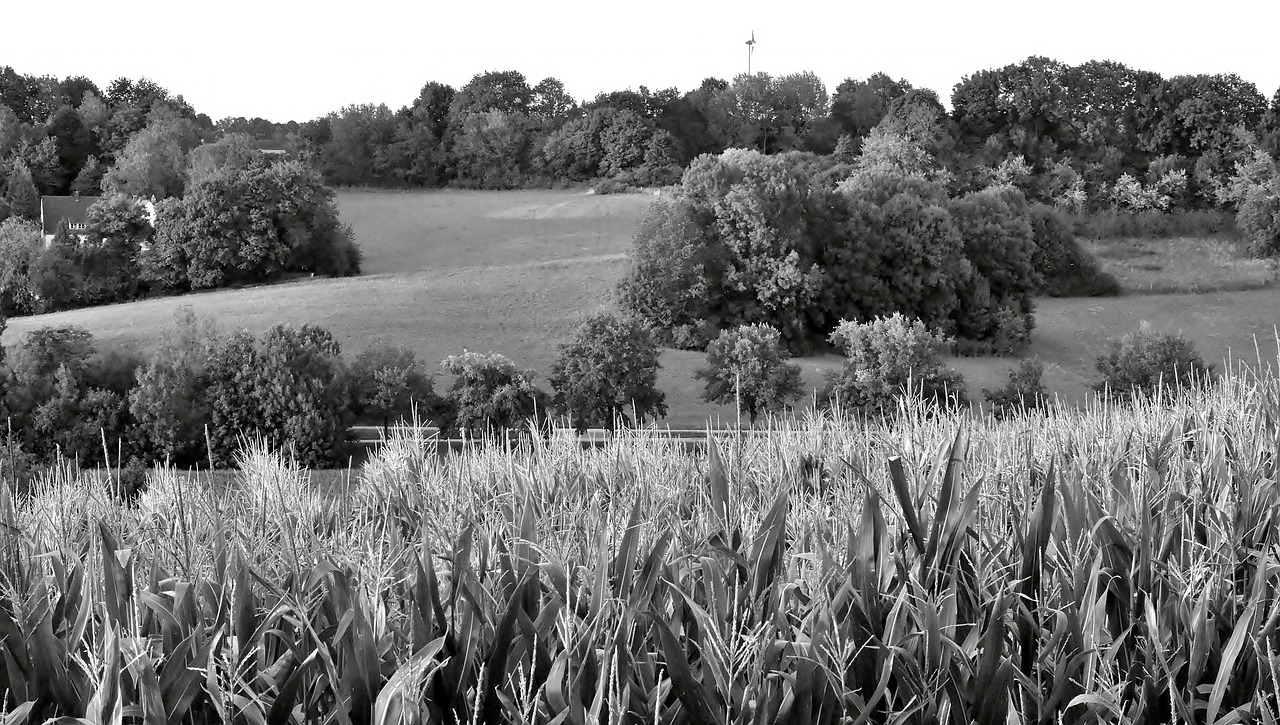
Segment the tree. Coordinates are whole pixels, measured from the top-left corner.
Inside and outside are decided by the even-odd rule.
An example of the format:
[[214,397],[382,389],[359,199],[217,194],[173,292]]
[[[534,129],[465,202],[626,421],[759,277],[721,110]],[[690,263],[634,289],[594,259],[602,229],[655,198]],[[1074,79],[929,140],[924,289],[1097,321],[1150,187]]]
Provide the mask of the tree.
[[79,306],[84,285],[84,266],[82,262],[82,251],[78,237],[71,233],[66,220],[61,220],[51,241],[40,250],[31,265],[29,272],[29,283],[36,299],[38,312],[47,312],[73,308]]
[[897,313],[919,320],[930,329],[947,334],[954,333],[953,314],[960,304],[959,289],[972,273],[962,237],[947,208],[949,202],[945,188],[936,181],[890,168],[859,172],[837,188],[846,205],[843,220],[836,227],[836,234],[824,247],[823,269],[832,270],[819,307],[831,316],[823,319],[823,329],[831,329],[839,320],[864,321]]
[[25,219],[36,221],[40,219],[40,195],[36,187],[30,169],[20,160],[13,168],[8,177],[6,187],[5,200],[10,214]]
[[[37,404],[31,412],[29,420],[30,430],[39,444],[36,448],[44,450],[47,456],[56,450],[62,457],[76,461],[81,467],[93,467],[107,463],[105,456],[123,452],[128,425],[127,408],[121,396],[115,392],[90,386],[86,381],[75,375],[67,365],[63,364],[55,371],[52,394]],[[103,441],[119,443],[116,450],[104,450]]]
[[456,131],[452,154],[459,183],[470,187],[496,189],[514,188],[521,182],[527,155],[526,117],[521,114],[513,114],[497,110],[469,113],[455,119],[457,124],[450,127]]
[[1273,158],[1280,158],[1280,89],[1277,89],[1271,100],[1269,108],[1264,116],[1259,128],[1259,140],[1261,148]]
[[443,400],[434,391],[432,376],[425,371],[411,350],[395,347],[372,347],[363,351],[356,359],[351,368],[353,395],[353,416],[364,416],[380,422],[385,434],[389,424],[395,420],[411,419],[420,416],[443,430],[449,429],[452,422]]
[[455,377],[445,397],[450,407],[456,413],[457,429],[476,437],[494,434],[514,428],[540,414],[545,415],[547,395],[533,384],[533,372],[518,369],[512,361],[497,353],[464,352],[460,355],[449,356],[441,362],[442,368]]
[[340,357],[340,348],[328,331],[308,324],[297,328],[279,324],[258,339],[248,332],[237,333],[217,347],[209,363],[207,393],[209,402],[211,455],[215,466],[224,467],[232,463],[235,451],[245,437],[261,436],[272,447],[288,450],[302,467],[320,467],[338,464],[344,459],[346,431],[349,423],[350,399],[347,374]]
[[359,273],[360,256],[349,227],[340,222],[331,191],[317,172],[299,160],[269,163],[258,154],[242,169],[231,163],[199,180],[179,202],[156,205],[156,243],[141,257],[142,276],[161,289],[201,289],[277,279],[286,272],[308,272],[338,276]]
[[813,193],[808,180],[788,158],[765,156],[755,151],[729,150],[717,157],[701,156],[686,169],[680,194],[691,201],[713,239],[716,283],[710,291],[713,314],[720,326],[765,322],[776,326],[789,346],[804,346],[810,337],[808,309],[820,292],[824,271],[817,262],[821,241],[811,231],[812,220],[821,216],[825,201],[823,194]]
[[935,157],[945,155],[954,143],[949,126],[950,120],[936,93],[927,89],[912,89],[889,102],[883,117],[875,128],[889,134],[901,136]]
[[333,184],[342,185],[382,184],[390,180],[387,173],[376,166],[380,153],[385,157],[385,149],[393,143],[398,121],[390,109],[384,104],[351,105],[329,115],[330,138],[321,151],[322,167],[326,178]]
[[450,116],[456,122],[473,113],[497,112],[510,115],[523,115],[528,113],[534,97],[534,90],[529,87],[524,75],[517,71],[490,71],[475,75],[468,83],[458,90],[451,105]]
[[576,103],[571,95],[566,92],[564,85],[560,80],[548,76],[532,88],[532,100],[530,106],[530,112],[534,117],[549,121],[558,121],[568,116],[576,108]]
[[978,344],[972,349],[1004,355],[1017,353],[1028,342],[1033,321],[1033,294],[1043,283],[1043,277],[1034,265],[1036,249],[1028,206],[1022,193],[1010,187],[994,187],[950,201],[949,212],[964,242],[965,254],[973,272],[959,284],[960,304],[955,313],[957,336],[964,341]]
[[693,202],[685,198],[671,200],[660,198],[651,205],[642,218],[634,240],[627,270],[618,287],[620,304],[628,313],[647,322],[660,342],[682,348],[702,348],[707,342],[703,328],[708,324],[713,307],[711,274],[715,267],[716,248],[714,239],[705,227],[698,209]]
[[144,205],[137,200],[122,194],[112,194],[101,198],[88,208],[86,215],[88,238],[79,248],[83,282],[80,303],[90,305],[122,301],[135,297],[142,292],[139,258],[144,248],[149,244],[154,232]]
[[46,131],[50,137],[55,139],[60,172],[56,189],[57,193],[64,194],[70,190],[72,182],[83,167],[87,159],[99,150],[91,132],[82,120],[78,112],[72,106],[62,106],[49,120]]
[[106,169],[96,156],[90,155],[85,161],[82,167],[73,180],[71,186],[71,192],[85,196],[93,196],[101,194],[101,185]]
[[245,170],[257,164],[262,155],[255,140],[247,134],[231,132],[224,135],[216,141],[202,144],[191,150],[188,159],[188,167],[186,171],[186,186],[191,189],[221,174],[234,174]]
[[725,330],[707,347],[707,366],[695,372],[696,378],[705,382],[702,399],[709,402],[733,403],[746,411],[753,427],[760,413],[775,413],[784,410],[803,393],[799,366],[790,362],[777,330],[768,325],[744,325],[732,330]]
[[[77,453],[93,457],[93,452],[71,447],[70,438],[54,437],[49,433],[78,427],[81,421],[79,402],[83,394],[90,389],[104,387],[105,379],[100,365],[95,365],[95,357],[98,352],[95,340],[89,332],[79,327],[44,327],[28,333],[14,350],[9,360],[9,382],[5,406],[14,420],[14,428],[24,431],[26,449],[40,456],[52,455],[58,444],[64,444],[64,454],[73,456]],[[94,447],[100,450],[100,437]]]
[[846,79],[837,88],[832,100],[830,115],[837,123],[843,133],[849,136],[852,147],[851,151],[856,153],[860,147],[860,140],[885,117],[889,103],[911,89],[911,84],[904,79],[895,81],[885,73],[876,73],[864,80]]
[[187,165],[187,154],[199,144],[199,130],[190,119],[164,114],[148,122],[145,127],[132,136],[117,156],[115,165],[104,176],[101,187],[109,193],[122,193],[141,198],[154,197],[158,199],[182,195],[185,187],[185,172]]
[[31,266],[44,248],[42,231],[37,225],[24,219],[11,217],[0,222],[0,316],[15,316],[35,313],[36,301],[30,279]]
[[561,345],[559,356],[552,366],[549,382],[553,391],[553,405],[558,413],[569,417],[575,429],[582,431],[593,426],[613,430],[619,420],[627,425],[636,424],[651,416],[656,419],[666,414],[665,394],[657,389],[658,349],[647,327],[637,320],[624,318],[608,313],[601,313],[589,317],[580,325],[571,342]]
[[138,442],[145,457],[153,461],[166,462],[179,467],[192,467],[208,461],[205,428],[211,419],[207,388],[211,363],[222,342],[222,336],[213,321],[197,317],[190,307],[183,306],[176,311],[173,324],[163,332],[147,364],[138,371],[136,386],[128,394],[129,410],[136,422]]

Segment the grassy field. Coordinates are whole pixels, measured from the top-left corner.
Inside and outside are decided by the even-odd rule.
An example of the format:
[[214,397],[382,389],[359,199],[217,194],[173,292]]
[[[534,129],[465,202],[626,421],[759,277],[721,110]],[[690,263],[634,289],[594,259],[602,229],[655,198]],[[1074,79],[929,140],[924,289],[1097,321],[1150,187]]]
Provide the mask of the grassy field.
[[1120,283],[1122,288],[1131,294],[1190,293],[1257,289],[1275,285],[1279,275],[1276,261],[1250,258],[1242,253],[1238,241],[1218,238],[1177,237],[1168,239],[1123,238],[1112,239],[1086,240],[1082,243]]
[[[225,327],[261,330],[280,322],[321,324],[333,331],[345,350],[354,353],[374,343],[408,346],[430,364],[464,349],[500,352],[538,373],[543,384],[558,347],[584,315],[608,307],[637,222],[654,197],[643,194],[593,196],[577,191],[472,192],[468,191],[396,192],[345,191],[337,194],[342,217],[354,227],[365,254],[365,275],[347,280],[305,279],[268,287],[227,290],[11,320],[3,343],[10,345],[26,332],[47,325],[82,325],[104,341],[147,347],[181,304],[221,321]],[[1200,287],[1232,288],[1236,291],[1040,301],[1030,355],[1044,361],[1049,390],[1078,402],[1094,377],[1092,361],[1109,336],[1129,332],[1144,321],[1158,329],[1187,335],[1210,361],[1232,354],[1254,360],[1254,335],[1260,336],[1263,359],[1276,360],[1275,326],[1280,318],[1280,286],[1258,287],[1265,272],[1256,263],[1236,261],[1210,242],[1152,242],[1162,270],[1123,272],[1124,258],[1143,256],[1116,242],[1102,256],[1105,267],[1136,288],[1177,289],[1168,280],[1206,279]],[[732,417],[731,407],[702,404],[693,373],[703,362],[700,353],[666,351],[659,385],[666,391],[672,427],[701,426],[708,416]],[[997,359],[954,360],[976,397],[980,388],[1000,386],[1013,361]],[[821,385],[823,373],[840,365],[835,357],[801,360],[809,390]]]

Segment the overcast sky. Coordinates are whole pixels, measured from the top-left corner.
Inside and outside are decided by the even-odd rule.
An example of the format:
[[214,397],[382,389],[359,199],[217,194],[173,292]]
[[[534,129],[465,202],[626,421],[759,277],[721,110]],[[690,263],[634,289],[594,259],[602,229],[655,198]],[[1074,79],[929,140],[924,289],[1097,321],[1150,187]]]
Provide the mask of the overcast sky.
[[1111,59],[1165,75],[1236,72],[1270,98],[1280,84],[1280,2],[1269,0],[1218,0],[1194,3],[1115,0],[973,0],[788,2],[784,0],[674,0],[529,2],[517,0],[357,0],[340,3],[263,0],[221,0],[213,4],[139,0],[123,5],[95,0],[63,0],[54,5],[32,2],[5,3],[0,63],[27,74],[84,75],[104,86],[117,76],[150,77],[214,119],[231,116],[303,121],[352,103],[385,103],[396,109],[410,102],[427,80],[460,86],[483,70],[519,69],[532,84],[549,75],[559,78],[580,101],[602,91],[639,87],[692,89],[708,76],[730,79],[747,68],[746,40],[754,29],[757,42],[752,69],[777,75],[804,70],[816,71],[832,93],[841,79],[883,71],[937,91],[946,103],[953,85],[968,73],[1042,54],[1073,65],[1091,59]]

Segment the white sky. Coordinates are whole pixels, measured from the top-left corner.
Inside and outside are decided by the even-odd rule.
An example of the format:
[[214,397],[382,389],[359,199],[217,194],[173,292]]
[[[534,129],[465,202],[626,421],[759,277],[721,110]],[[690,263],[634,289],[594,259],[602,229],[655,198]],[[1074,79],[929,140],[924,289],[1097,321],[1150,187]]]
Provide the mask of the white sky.
[[0,40],[0,63],[27,74],[85,75],[104,87],[117,76],[149,77],[212,117],[239,116],[304,121],[351,103],[386,103],[394,109],[409,103],[427,80],[460,86],[482,70],[520,70],[532,84],[549,75],[559,78],[579,101],[602,91],[639,87],[692,89],[707,75],[726,79],[746,70],[746,40],[754,29],[757,42],[752,69],[777,75],[803,70],[816,71],[832,93],[841,79],[883,71],[937,91],[948,103],[951,89],[965,74],[1042,54],[1070,64],[1108,58],[1163,74],[1234,72],[1255,83],[1268,100],[1280,85],[1280,3],[1275,0],[1216,0],[1196,3],[1117,0],[915,0],[806,3],[781,0],[641,0],[630,2],[603,0],[406,0],[313,1],[230,0],[208,3],[138,0],[124,5],[96,0],[63,0],[57,3],[5,2]]

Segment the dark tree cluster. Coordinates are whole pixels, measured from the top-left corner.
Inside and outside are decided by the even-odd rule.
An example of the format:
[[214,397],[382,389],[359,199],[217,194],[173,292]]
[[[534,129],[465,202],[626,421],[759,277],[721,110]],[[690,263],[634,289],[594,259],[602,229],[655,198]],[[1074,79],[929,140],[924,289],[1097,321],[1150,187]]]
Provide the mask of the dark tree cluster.
[[[264,154],[269,142],[288,142],[271,123],[229,120],[216,126],[182,99],[148,80],[117,79],[104,90],[80,76],[63,80],[24,76],[7,67],[0,69],[0,249],[0,314],[19,315],[130,300],[148,294],[275,280],[288,273],[343,275],[359,272],[360,257],[349,228],[341,223],[324,179],[302,153]],[[88,211],[87,229],[60,228],[47,240],[38,227],[42,197],[74,194],[101,197]]]
[[666,415],[664,394],[657,389],[658,349],[642,323],[602,313],[586,319],[553,365],[549,393],[536,386],[533,374],[498,353],[464,352],[441,361],[440,370],[453,378],[447,388],[437,393],[434,374],[407,348],[373,346],[348,359],[331,333],[320,327],[278,325],[261,334],[240,331],[229,334],[184,306],[147,356],[98,343],[88,331],[77,327],[42,328],[30,333],[8,353],[0,346],[0,414],[10,422],[0,434],[0,450],[34,461],[72,460],[83,466],[168,463],[179,467],[230,467],[247,440],[261,440],[309,467],[344,466],[355,451],[347,441],[348,427],[360,421],[385,427],[406,420],[437,426],[446,435],[482,438],[561,420],[578,429],[634,425]]
[[892,156],[855,168],[849,177],[835,187],[819,183],[804,155],[765,155],[752,151],[735,150],[695,158],[674,193],[654,203],[637,231],[629,270],[618,288],[622,307],[652,325],[663,344],[700,349],[721,331],[744,325],[770,325],[793,352],[818,349],[841,320],[866,321],[898,312],[960,342],[963,352],[1012,354],[1025,346],[1032,326],[1032,296],[1067,286],[1076,291],[1088,285],[1074,280],[1101,276],[1052,209],[1030,205],[1021,190],[1006,184],[953,196],[935,175]]

